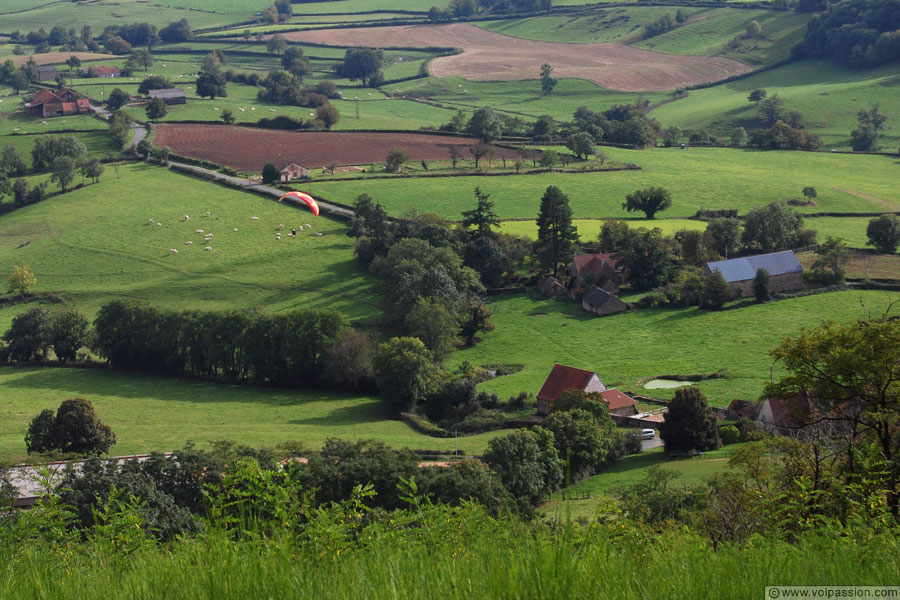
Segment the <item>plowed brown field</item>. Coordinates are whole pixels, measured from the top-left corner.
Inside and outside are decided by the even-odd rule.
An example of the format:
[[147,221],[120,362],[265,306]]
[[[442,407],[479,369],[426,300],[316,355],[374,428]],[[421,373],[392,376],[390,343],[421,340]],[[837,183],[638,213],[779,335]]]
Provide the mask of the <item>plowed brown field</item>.
[[34,59],[35,63],[39,65],[56,64],[64,63],[69,57],[74,55],[82,61],[88,61],[110,59],[119,59],[123,57],[110,54],[95,53],[89,52],[55,52],[51,53],[41,53],[25,56],[16,56],[12,57],[13,62],[17,67],[27,63],[29,59]]
[[728,58],[671,55],[610,43],[562,43],[531,41],[486,30],[467,24],[458,23],[446,25],[418,25],[301,31],[282,34],[289,40],[341,46],[402,47],[451,47],[463,49],[462,54],[438,58],[430,62],[430,72],[435,77],[457,76],[474,80],[513,80],[536,79],[543,63],[552,64],[554,76],[587,79],[607,88],[626,91],[661,91],[723,79],[749,70],[748,66]]
[[[471,139],[449,136],[397,133],[311,132],[300,132],[195,124],[162,124],[155,125],[154,145],[168,147],[176,154],[201,159],[240,170],[260,171],[265,164],[271,162],[275,164],[293,162],[309,167],[320,167],[335,163],[339,165],[367,164],[375,162],[383,162],[391,148],[402,148],[408,152],[412,160],[445,160],[449,159],[448,148],[452,145],[461,146],[463,156],[470,156],[465,148],[475,142]],[[518,154],[510,149],[496,148],[496,157],[514,158]]]

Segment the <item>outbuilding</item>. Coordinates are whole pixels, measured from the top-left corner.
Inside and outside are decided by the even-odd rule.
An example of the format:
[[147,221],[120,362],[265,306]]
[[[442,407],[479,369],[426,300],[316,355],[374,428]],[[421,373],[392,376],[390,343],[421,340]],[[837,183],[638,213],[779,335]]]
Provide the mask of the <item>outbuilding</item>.
[[150,90],[149,95],[151,99],[160,98],[164,101],[166,105],[175,105],[186,104],[186,92],[181,88],[163,88],[165,89]]
[[770,291],[775,293],[801,289],[804,287],[803,268],[792,251],[785,251],[706,263],[705,275],[710,276],[716,271],[720,272],[735,297],[748,297],[754,295],[753,282],[759,269],[765,269],[770,274]]
[[280,180],[283,182],[287,182],[296,179],[307,179],[309,175],[309,168],[294,162],[290,162],[280,168]]
[[583,309],[598,315],[604,316],[624,312],[628,310],[628,305],[623,301],[617,297],[602,289],[594,286],[590,291],[585,294],[582,299],[582,305]]

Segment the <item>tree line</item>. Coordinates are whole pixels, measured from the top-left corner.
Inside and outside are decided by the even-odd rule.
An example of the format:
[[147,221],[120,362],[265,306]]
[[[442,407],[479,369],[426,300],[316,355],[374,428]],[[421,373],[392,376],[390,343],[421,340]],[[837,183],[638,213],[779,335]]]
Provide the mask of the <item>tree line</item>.
[[820,3],[812,9],[822,11],[810,17],[803,40],[792,49],[794,56],[801,57],[832,58],[855,69],[870,68],[900,59],[900,2],[896,0],[841,0],[833,3]]

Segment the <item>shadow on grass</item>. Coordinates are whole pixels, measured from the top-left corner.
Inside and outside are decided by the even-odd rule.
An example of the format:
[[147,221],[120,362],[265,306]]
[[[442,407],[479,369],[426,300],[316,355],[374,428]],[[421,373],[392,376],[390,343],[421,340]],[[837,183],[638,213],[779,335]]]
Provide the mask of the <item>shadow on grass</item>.
[[322,416],[291,420],[286,423],[292,425],[333,426],[348,426],[371,423],[388,419],[381,403],[367,403],[340,407]]
[[[310,403],[348,400],[365,398],[372,400],[355,406],[361,410],[374,410],[366,406],[373,403],[380,411],[380,403],[368,397],[318,390],[305,390],[229,384],[158,375],[151,375],[108,370],[59,367],[2,367],[0,371],[0,390],[32,390],[38,398],[38,391],[47,391],[71,397],[117,397],[129,399],[166,400],[198,404],[236,402],[289,406],[299,406]],[[40,400],[50,404],[59,403],[59,398],[49,399],[43,394]]]

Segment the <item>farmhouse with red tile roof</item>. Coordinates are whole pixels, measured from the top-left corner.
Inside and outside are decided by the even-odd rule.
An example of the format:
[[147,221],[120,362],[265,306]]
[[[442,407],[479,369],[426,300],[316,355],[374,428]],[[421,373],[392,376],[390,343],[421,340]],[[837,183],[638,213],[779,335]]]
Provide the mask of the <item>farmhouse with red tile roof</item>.
[[549,414],[553,403],[565,390],[579,390],[587,392],[602,392],[607,389],[595,372],[584,370],[556,364],[547,378],[537,396],[539,414]]

